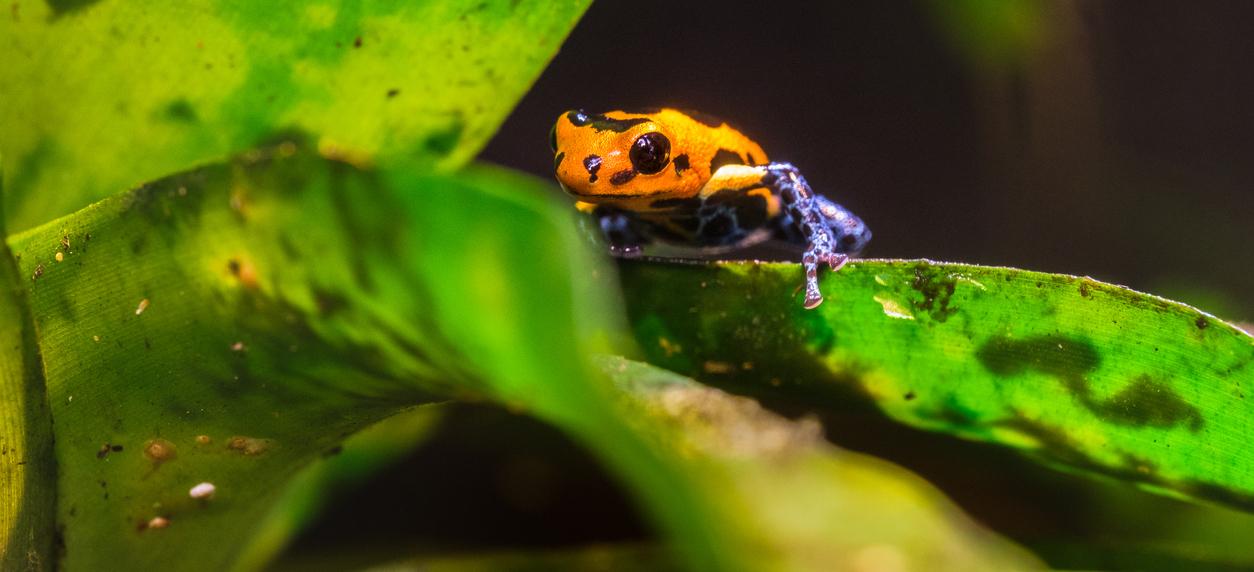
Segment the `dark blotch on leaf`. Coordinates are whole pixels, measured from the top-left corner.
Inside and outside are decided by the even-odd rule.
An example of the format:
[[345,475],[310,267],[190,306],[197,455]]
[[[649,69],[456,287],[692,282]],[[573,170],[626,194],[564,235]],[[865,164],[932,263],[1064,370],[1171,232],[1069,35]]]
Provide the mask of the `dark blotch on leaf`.
[[389,89],[386,94],[388,98],[392,98],[397,96],[398,94],[399,96],[400,91],[399,89],[393,88],[394,89]]
[[1194,323],[1199,330],[1203,330],[1209,327],[1209,323],[1204,316],[1199,316]]
[[1094,398],[1087,375],[1096,370],[1100,363],[1100,356],[1090,342],[1057,335],[1047,335],[1018,340],[1006,337],[995,337],[983,345],[976,353],[976,357],[987,370],[998,376],[1013,376],[1035,371],[1056,377],[1081,405],[1105,421],[1119,425],[1169,427],[1185,424],[1194,433],[1202,428],[1204,421],[1199,410],[1182,399],[1169,385],[1154,381],[1147,376],[1139,376],[1117,394],[1106,400]]
[[99,0],[48,0],[48,6],[52,9],[54,17],[64,16],[68,13],[86,8],[94,4],[99,2]]
[[166,118],[175,121],[187,123],[194,123],[198,121],[198,116],[188,100],[183,99],[179,99],[170,102],[165,108],[164,113]]
[[446,127],[429,135],[424,142],[424,147],[428,152],[439,155],[446,155],[452,151],[457,145],[464,132],[465,126],[464,122],[458,117]]
[[1087,341],[1059,335],[1046,335],[1019,340],[1002,336],[992,338],[976,351],[976,357],[987,370],[996,375],[1003,376],[1019,375],[1029,371],[1036,371],[1060,377],[1082,376],[1096,369],[1101,360],[1095,348]]
[[930,316],[933,320],[944,323],[950,316],[956,313],[958,309],[950,307],[951,298],[955,291],[956,281],[952,276],[942,275],[942,271],[925,265],[920,265],[915,267],[915,277],[910,286],[922,295],[922,299],[913,301],[912,306],[918,311]]
[[1204,420],[1200,411],[1192,405],[1186,402],[1168,385],[1154,381],[1143,374],[1113,397],[1097,404],[1105,419],[1129,425],[1160,427],[1170,427],[1186,423],[1190,431],[1197,432],[1204,426]]

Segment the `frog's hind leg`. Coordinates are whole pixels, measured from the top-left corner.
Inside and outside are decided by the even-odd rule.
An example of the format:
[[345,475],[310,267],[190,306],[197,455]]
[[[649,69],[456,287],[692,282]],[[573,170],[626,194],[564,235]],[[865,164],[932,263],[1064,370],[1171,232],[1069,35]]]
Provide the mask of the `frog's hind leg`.
[[773,163],[764,167],[767,172],[762,181],[774,189],[782,205],[783,213],[778,217],[780,234],[788,240],[806,246],[802,260],[806,275],[804,307],[811,309],[822,303],[823,299],[818,287],[818,273],[821,264],[826,264],[834,271],[838,270],[847,262],[849,257],[858,253],[870,238],[870,232],[859,218],[843,207],[815,193],[795,167],[786,163]]

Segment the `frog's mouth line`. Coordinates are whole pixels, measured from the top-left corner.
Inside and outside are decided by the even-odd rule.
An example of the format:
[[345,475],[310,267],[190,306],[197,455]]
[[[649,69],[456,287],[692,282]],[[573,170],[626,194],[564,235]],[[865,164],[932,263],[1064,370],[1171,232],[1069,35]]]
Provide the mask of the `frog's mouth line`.
[[[563,191],[573,196],[590,199],[599,199],[603,201],[610,201],[618,199],[636,199],[654,196],[658,193],[622,193],[608,194],[586,193],[579,192],[571,188],[559,181],[559,184]],[[592,203],[597,201],[588,201]]]

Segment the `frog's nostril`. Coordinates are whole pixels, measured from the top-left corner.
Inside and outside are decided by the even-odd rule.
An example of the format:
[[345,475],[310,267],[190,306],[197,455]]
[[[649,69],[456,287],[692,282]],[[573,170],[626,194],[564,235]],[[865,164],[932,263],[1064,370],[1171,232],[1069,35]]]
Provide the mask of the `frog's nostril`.
[[595,183],[598,177],[597,174],[602,164],[602,159],[600,156],[593,154],[594,155],[589,155],[584,159],[583,164],[590,176],[589,179],[589,183]]

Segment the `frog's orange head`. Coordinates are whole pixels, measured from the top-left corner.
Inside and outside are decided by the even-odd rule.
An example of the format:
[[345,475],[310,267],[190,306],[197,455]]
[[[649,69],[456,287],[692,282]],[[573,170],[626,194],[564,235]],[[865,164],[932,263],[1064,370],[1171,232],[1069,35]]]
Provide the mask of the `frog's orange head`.
[[567,192],[586,202],[610,204],[636,200],[693,196],[700,189],[699,175],[690,168],[687,156],[682,152],[684,142],[676,139],[678,134],[649,114],[615,111],[602,114],[591,114],[578,109],[560,115],[551,133],[550,143],[555,154],[555,176]]

